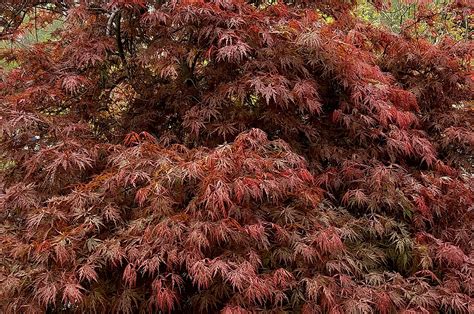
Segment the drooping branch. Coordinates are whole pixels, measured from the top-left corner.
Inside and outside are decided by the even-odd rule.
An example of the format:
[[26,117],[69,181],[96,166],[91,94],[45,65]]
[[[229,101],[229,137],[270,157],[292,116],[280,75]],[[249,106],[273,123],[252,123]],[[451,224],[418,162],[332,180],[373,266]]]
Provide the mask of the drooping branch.
[[[125,52],[124,51],[121,35],[121,17],[122,15],[120,9],[116,8],[114,8],[109,18],[107,24],[106,33],[107,37],[112,35],[113,28],[115,28],[115,36],[119,56],[123,63],[126,64]],[[114,26],[115,23],[115,27]]]
[[113,23],[117,14],[118,14],[119,10],[118,8],[114,8],[114,9],[111,14],[108,20],[107,25],[106,31],[106,35],[109,36],[111,35],[112,27],[113,27]]
[[29,12],[38,8],[59,14],[65,16],[67,11],[70,7],[69,4],[62,1],[49,1],[47,0],[43,1],[33,0],[19,1],[5,0],[0,2],[0,40],[4,40],[7,39],[21,26]]
[[116,38],[118,50],[119,55],[123,63],[125,64],[127,63],[123,46],[121,35],[121,15],[120,11],[117,15],[116,20],[117,18],[116,27]]

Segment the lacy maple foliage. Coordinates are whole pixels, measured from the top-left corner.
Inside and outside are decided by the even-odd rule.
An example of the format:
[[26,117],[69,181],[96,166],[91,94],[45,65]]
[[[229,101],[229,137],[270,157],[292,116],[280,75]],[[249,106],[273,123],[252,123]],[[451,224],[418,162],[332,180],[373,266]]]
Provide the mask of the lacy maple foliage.
[[[413,22],[399,35],[361,20],[352,13],[357,1],[131,0],[6,0],[0,5],[1,39],[12,40],[23,34],[27,16],[41,24],[61,18],[63,25],[48,41],[2,49],[2,58],[19,66],[0,73],[0,311],[8,313],[76,312],[81,313],[210,312],[237,313],[268,311],[315,313],[473,313],[474,262],[473,239],[474,204],[472,107],[472,42],[444,38],[435,44],[417,35]],[[453,7],[469,15],[469,8],[459,1]]]

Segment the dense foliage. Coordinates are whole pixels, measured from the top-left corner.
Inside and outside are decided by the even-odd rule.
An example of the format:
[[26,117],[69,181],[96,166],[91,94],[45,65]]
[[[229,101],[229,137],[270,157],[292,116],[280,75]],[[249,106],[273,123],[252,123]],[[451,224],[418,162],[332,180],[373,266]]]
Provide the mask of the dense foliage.
[[[421,3],[418,15],[397,34],[354,16],[356,1],[132,0],[5,0],[0,5],[0,38],[14,41],[29,28],[62,20],[62,25],[49,40],[29,46],[12,46],[2,49],[3,62],[15,62],[18,67],[0,72],[0,308],[3,313],[81,312],[210,312],[285,311],[309,313],[473,313],[474,276],[473,225],[474,195],[472,109],[472,42],[452,39],[448,34],[434,43],[418,33],[416,23],[423,21],[424,32],[437,13]],[[459,0],[449,8],[454,15],[469,18],[470,9]]]

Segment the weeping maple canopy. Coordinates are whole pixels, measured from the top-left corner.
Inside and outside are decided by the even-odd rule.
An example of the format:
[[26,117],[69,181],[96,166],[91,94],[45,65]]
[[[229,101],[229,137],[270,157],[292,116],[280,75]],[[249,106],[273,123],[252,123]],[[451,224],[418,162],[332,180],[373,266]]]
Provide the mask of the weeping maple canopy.
[[[420,5],[418,15],[397,34],[354,16],[356,1],[132,0],[5,0],[0,6],[0,39],[13,40],[30,28],[60,19],[63,25],[47,41],[1,49],[4,62],[16,62],[17,68],[0,70],[0,311],[7,313],[79,312],[84,313],[206,312],[242,313],[259,311],[318,313],[473,313],[473,202],[474,198],[472,108],[472,42],[442,37],[434,44],[418,34],[418,26],[435,27],[427,5]],[[457,1],[451,8],[467,15],[470,10]]]

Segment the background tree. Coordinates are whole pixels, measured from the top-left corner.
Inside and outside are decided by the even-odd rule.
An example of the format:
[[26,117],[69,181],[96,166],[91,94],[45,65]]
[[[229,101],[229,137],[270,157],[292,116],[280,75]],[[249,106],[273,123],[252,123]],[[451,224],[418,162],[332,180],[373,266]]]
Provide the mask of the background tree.
[[429,1],[395,0],[388,3],[389,2],[381,2],[375,5],[370,1],[361,1],[356,9],[357,15],[373,23],[386,26],[396,33],[401,33],[409,29],[414,30],[416,35],[426,38],[433,42],[437,42],[443,39],[446,34],[457,40],[462,39],[472,39],[472,7],[467,6],[467,2],[463,1],[439,0]]
[[[0,205],[0,308],[6,313],[66,312],[219,312],[276,311],[350,313],[434,312],[473,313],[473,277],[473,116],[466,103],[472,100],[472,42],[446,34],[433,43],[417,26],[420,20],[429,25],[436,12],[428,5],[420,5],[412,23],[406,23],[399,34],[356,17],[356,1],[130,0],[8,0],[1,3],[1,39],[14,40],[28,28],[60,20],[64,22],[48,41],[2,49],[2,61],[19,65],[0,74],[0,155],[2,163]],[[469,14],[469,8],[456,1],[456,14]]]

